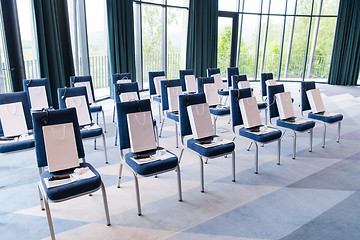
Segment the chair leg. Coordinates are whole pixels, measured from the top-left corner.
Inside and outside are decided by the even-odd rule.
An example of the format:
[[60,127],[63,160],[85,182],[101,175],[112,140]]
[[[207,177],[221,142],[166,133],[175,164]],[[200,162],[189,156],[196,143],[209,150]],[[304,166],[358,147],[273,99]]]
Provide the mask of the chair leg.
[[268,112],[267,108],[264,109],[265,111],[264,110],[265,114],[265,125],[267,125],[267,117],[268,115],[267,110]]
[[122,174],[123,163],[122,162],[120,163],[119,172],[118,183],[117,187],[120,188],[120,186]]
[[295,159],[296,155],[296,133],[294,130],[293,134],[294,132],[293,139],[294,137],[293,142],[293,155],[292,159]]
[[155,125],[155,135],[157,136],[155,136],[157,144],[157,148],[159,145],[159,133],[157,125]]
[[96,114],[96,123],[98,126],[98,111]]
[[94,140],[94,150],[96,150],[96,137]]
[[104,129],[105,134],[106,132],[106,127],[105,118],[104,111],[102,108],[102,114]]
[[179,163],[176,168],[177,173],[178,187],[179,200],[181,203],[182,199],[182,195],[181,180],[180,168]]
[[281,138],[279,138],[278,141],[278,160],[277,165],[280,165],[280,160],[281,146]]
[[105,157],[105,163],[108,164],[107,150],[105,136],[103,132],[102,135],[104,149]]
[[217,118],[218,117],[214,116],[214,122],[213,120],[214,124],[213,123],[214,127],[214,131],[216,135],[216,126]]
[[250,143],[247,149],[245,150],[248,151],[249,151],[253,143],[254,142],[250,142]]
[[163,122],[162,121],[162,119],[161,114],[162,116],[161,111],[161,105],[162,104],[158,103],[158,107],[159,117],[159,123]]
[[337,138],[337,143],[339,143],[340,139],[340,135],[341,125],[341,121],[339,121],[338,124]]
[[44,204],[44,200],[41,192],[40,185],[41,184],[39,181],[38,188],[40,200],[41,209],[42,211],[45,210]]
[[55,240],[55,235],[53,226],[52,219],[49,206],[48,200],[42,189],[41,191],[43,198],[45,206],[46,213],[49,227],[51,238],[53,240]]
[[204,193],[204,169],[203,160],[202,156],[199,155],[200,161],[200,174],[201,188],[201,192]]
[[101,187],[103,199],[104,206],[107,223],[107,226],[110,226],[111,225],[110,220],[108,205],[106,193],[105,187],[102,181],[101,182]]
[[232,181],[235,182],[235,151],[233,151],[232,154]]
[[178,137],[179,139],[178,132],[178,127],[177,122],[175,122],[175,126],[176,140],[176,148],[178,148]]
[[118,130],[118,126],[116,123],[115,137],[115,141],[114,145],[117,146]]
[[255,172],[253,173],[258,174],[258,144],[255,142],[253,142],[255,146]]
[[324,126],[323,139],[322,149],[323,147],[324,149],[325,145],[326,131],[326,124],[324,123],[323,122]]
[[313,136],[313,129],[311,129],[310,132],[310,145],[309,152],[312,152],[312,148]]
[[133,171],[135,182],[134,180],[135,184],[135,187],[137,200],[138,216],[141,216],[142,215],[141,210],[140,197],[139,186],[137,174],[134,172]]
[[182,150],[181,150],[178,162],[180,163],[183,155],[183,153],[185,149],[183,147]]
[[112,122],[115,122],[115,114],[116,106],[114,105],[116,105],[114,101],[113,113],[113,117]]
[[161,137],[163,128],[165,121],[166,118],[165,117],[161,123],[161,126],[159,134],[159,137]]

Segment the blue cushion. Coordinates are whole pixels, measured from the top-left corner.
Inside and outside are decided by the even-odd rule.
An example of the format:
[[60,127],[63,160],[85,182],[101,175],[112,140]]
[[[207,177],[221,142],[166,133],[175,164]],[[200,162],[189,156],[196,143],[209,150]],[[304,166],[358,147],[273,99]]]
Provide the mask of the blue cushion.
[[229,91],[227,90],[219,90],[218,93],[218,95],[224,96],[228,96],[229,95]]
[[271,141],[277,139],[281,137],[282,133],[281,131],[277,129],[272,127],[268,127],[268,128],[277,130],[275,131],[271,131],[260,135],[250,131],[251,130],[247,128],[243,128],[239,129],[239,135],[253,140],[257,142],[259,142],[263,143]]
[[7,143],[1,144],[0,145],[0,153],[6,153],[16,151],[23,150],[36,147],[35,146],[35,144],[34,139],[28,139],[30,140],[25,140],[14,142]]
[[154,101],[161,103],[161,96],[154,96],[153,98],[153,102]]
[[311,112],[308,114],[308,118],[313,119],[315,119],[323,122],[330,123],[334,123],[342,120],[343,119],[343,115],[341,114],[336,114],[332,116],[326,116],[320,114],[316,114]]
[[168,118],[173,120],[177,122],[179,122],[179,113],[177,112],[167,112],[167,116]]
[[210,107],[210,113],[217,116],[227,115],[230,114],[230,108],[228,107],[218,108]]
[[[157,149],[141,152],[136,154],[131,152],[125,154],[125,160],[128,165],[137,173],[140,175],[145,175],[154,174],[160,172],[161,172],[175,168],[178,164],[178,159],[176,155],[170,158],[162,160],[152,162],[143,164],[141,165],[137,164],[132,158],[134,156],[140,154],[148,155],[152,155],[156,153],[156,150],[162,150],[165,148],[159,147],[155,148]],[[170,153],[172,152],[165,150]]]
[[[93,129],[89,129],[81,128],[81,131],[80,131],[82,139],[90,138],[92,137],[96,137],[102,135],[103,131],[101,127],[97,127]],[[91,124],[92,126],[95,124]]]
[[102,111],[102,106],[100,105],[90,105],[90,112],[98,112]]
[[264,102],[259,102],[261,103],[257,103],[258,107],[259,110],[264,109],[268,108],[267,107],[267,104]]
[[84,179],[60,186],[48,189],[46,186],[44,179],[59,174],[65,174],[73,172],[73,168],[68,170],[59,171],[55,173],[51,173],[48,171],[42,173],[40,177],[41,177],[41,181],[46,193],[47,197],[51,200],[55,201],[65,199],[74,196],[78,195],[98,189],[101,184],[101,178],[99,173],[88,163],[80,163],[80,167],[88,167],[96,176],[88,179]]
[[[203,156],[207,157],[211,157],[228,153],[231,153],[233,150],[234,152],[235,145],[233,142],[220,145],[208,148],[206,148],[196,143],[198,143],[201,141],[193,138],[187,141],[187,147],[198,153]],[[214,135],[214,136],[206,138],[200,139],[203,140],[211,140],[215,137],[219,137],[216,135]]]
[[[288,120],[284,120],[278,119],[277,121],[277,125],[282,127],[291,129],[295,131],[305,131],[311,129],[315,126],[315,122],[310,120],[303,123],[299,123],[299,124],[292,122],[291,122]],[[295,119],[295,117],[291,118],[289,119]]]

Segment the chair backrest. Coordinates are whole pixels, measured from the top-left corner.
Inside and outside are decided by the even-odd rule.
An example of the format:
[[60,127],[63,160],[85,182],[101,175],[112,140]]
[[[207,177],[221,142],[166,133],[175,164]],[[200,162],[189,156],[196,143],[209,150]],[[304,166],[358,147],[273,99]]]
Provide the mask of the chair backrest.
[[261,76],[261,89],[262,95],[263,97],[267,96],[267,89],[266,80],[271,79],[273,79],[273,74],[271,73],[262,73]]
[[186,87],[185,76],[188,75],[194,75],[194,73],[192,69],[188,69],[186,70],[179,70],[179,78],[181,83],[182,89],[182,91],[186,91]]
[[268,98],[269,114],[269,119],[280,116],[279,115],[279,114],[275,97],[274,95],[278,93],[284,92],[284,86],[283,84],[279,84],[279,85],[268,86],[267,91],[268,89]]
[[232,88],[234,89],[238,89],[238,83],[241,81],[247,81],[247,75],[233,75],[231,78],[232,84]]
[[311,110],[311,108],[308,97],[307,96],[306,91],[314,89],[316,89],[315,82],[313,81],[308,81],[310,82],[304,81],[302,81],[301,84],[301,90],[300,88],[301,96],[301,111],[304,111]]
[[75,84],[77,82],[89,82],[90,84],[91,92],[92,96],[87,96],[89,100],[90,97],[92,97],[93,101],[95,101],[94,86],[93,88],[92,77],[90,76],[71,76],[70,79],[71,87],[75,87],[74,83]]
[[227,68],[227,82],[229,89],[232,85],[232,76],[237,75],[239,75],[239,71],[238,67],[231,67]]
[[243,121],[239,103],[239,100],[243,98],[247,98],[252,96],[251,89],[249,88],[245,88],[247,89],[241,89],[231,90],[230,93],[230,102],[231,120],[232,118],[231,124],[232,122],[232,127],[243,125]]
[[116,103],[119,102],[121,102],[120,98],[120,94],[128,92],[136,92],[138,96],[139,100],[140,98],[140,96],[138,87],[138,83],[136,82],[133,82],[129,83],[119,83],[121,84],[115,83],[114,86],[114,98]]
[[75,138],[76,145],[79,158],[84,158],[85,154],[81,137],[80,130],[78,122],[75,108],[71,108],[67,109],[55,110],[49,111],[37,112],[32,115],[32,119],[34,124],[34,133],[35,147],[38,167],[44,167],[48,165],[47,160],[43,131],[42,127],[46,125],[54,125],[68,123],[73,123]]
[[184,137],[188,135],[192,135],[191,125],[190,123],[189,116],[187,110],[187,106],[199,104],[206,103],[206,98],[204,93],[199,93],[197,94],[188,94],[180,95],[179,98],[179,112],[180,132],[180,137]]
[[220,68],[208,68],[207,71],[207,77],[211,77],[211,75],[220,73]]
[[176,79],[172,80],[164,80],[160,82],[161,86],[161,98],[162,110],[169,110],[169,102],[167,90],[168,87],[172,87],[181,86],[181,83],[179,79]]
[[33,129],[33,125],[31,117],[31,113],[28,98],[28,94],[25,92],[14,92],[10,93],[4,93],[0,94],[0,105],[4,104],[8,104],[12,103],[21,102],[23,107],[26,123],[28,129]]
[[90,112],[89,103],[88,101],[86,87],[82,86],[83,87],[64,88],[59,88],[58,91],[59,108],[62,109],[63,109],[67,108],[66,103],[66,98],[71,97],[81,96],[85,96],[86,102],[87,100],[88,113],[90,117],[91,123],[92,121],[92,117]]
[[208,84],[215,83],[214,77],[198,77],[197,80],[198,93],[204,93],[204,84]]
[[47,78],[43,78],[39,79],[35,79],[27,80],[23,80],[23,88],[26,93],[27,91],[28,96],[28,100],[30,108],[31,108],[31,104],[29,92],[29,87],[35,87],[44,86],[46,91],[47,99],[49,107],[53,107],[52,99],[51,94],[49,83]]
[[118,122],[117,120],[119,134],[120,146],[120,150],[126,149],[130,148],[130,141],[128,127],[127,116],[125,116],[129,113],[134,113],[138,112],[151,111],[151,106],[150,99],[145,99],[143,100],[136,101],[122,102],[116,103],[117,112],[117,116]]
[[157,71],[153,72],[149,72],[148,74],[149,78],[149,87],[150,95],[156,95],[156,91],[154,82],[154,78],[160,76],[166,76],[165,73],[165,71]]
[[131,79],[131,74],[129,73],[114,73],[116,74],[112,74],[112,78],[113,84],[117,83],[118,80],[124,80]]

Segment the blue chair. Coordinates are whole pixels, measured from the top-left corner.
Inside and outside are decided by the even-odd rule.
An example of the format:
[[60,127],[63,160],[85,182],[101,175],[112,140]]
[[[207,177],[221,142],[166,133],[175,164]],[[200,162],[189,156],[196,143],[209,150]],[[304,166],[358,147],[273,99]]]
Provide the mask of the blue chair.
[[28,136],[22,136],[11,138],[7,137],[3,137],[3,128],[0,120],[0,124],[0,139],[0,154],[11,153],[15,152],[29,149],[34,148],[35,145],[32,133],[33,125],[32,123],[30,109],[28,101],[28,97],[26,92],[14,92],[12,93],[4,93],[0,94],[0,105],[21,102],[23,107],[25,118],[26,124],[29,131]]
[[[231,78],[232,85],[232,89],[237,90],[238,88],[238,83],[241,81],[247,81],[247,76],[245,75],[233,75]],[[265,124],[267,124],[267,106],[266,102],[258,102],[258,104],[257,104],[260,111],[263,110],[264,110],[265,118]],[[253,91],[253,89],[250,90]]]
[[[255,174],[259,173],[258,172],[258,143],[265,144],[270,143],[276,141],[278,142],[278,159],[277,164],[280,165],[280,156],[281,140],[282,132],[276,128],[264,126],[265,125],[260,125],[254,128],[260,129],[263,128],[267,128],[271,131],[266,131],[262,134],[259,134],[253,131],[256,129],[251,129],[243,127],[239,129],[239,135],[246,138],[250,139],[256,148],[255,153]],[[231,99],[230,105],[232,121],[232,129],[236,137],[235,127],[243,125],[242,113],[239,104],[239,100],[245,98],[252,97],[252,93],[250,88],[246,88],[248,89],[232,90],[230,92],[230,101]]]
[[[216,122],[218,117],[222,116],[226,116],[230,115],[230,108],[228,107],[222,106],[221,108],[217,108],[217,106],[209,106],[210,108],[210,113],[213,115],[214,119],[214,128],[216,133]],[[204,93],[204,84],[210,84],[214,83],[214,78],[212,77],[200,77],[198,78],[197,79],[198,93]]]
[[182,89],[183,92],[187,91],[186,87],[185,76],[188,75],[194,75],[194,73],[192,69],[188,69],[186,70],[179,70],[179,78],[181,83]]
[[[135,162],[132,158],[137,154],[130,152],[124,154],[124,150],[131,148],[130,142],[127,118],[126,114],[147,111],[151,111],[151,104],[149,99],[144,100],[117,103],[117,113],[119,134],[120,144],[120,154],[121,160],[119,173],[118,188],[120,188],[120,183],[122,175],[122,169],[124,165],[130,169],[134,176],[137,200],[138,214],[140,217],[141,213],[140,195],[139,190],[138,176],[148,177],[151,176],[156,176],[162,173],[171,171],[176,169],[177,173],[178,187],[179,197],[179,201],[182,201],[181,182],[180,169],[178,159],[175,155],[173,157],[140,165]],[[161,147],[156,147],[158,148],[138,153],[139,154],[151,155],[155,154],[159,150],[163,150],[165,149]],[[172,153],[170,152],[166,150],[167,152]]]
[[161,96],[159,96],[156,92],[156,90],[154,80],[155,77],[166,76],[164,71],[156,71],[154,72],[150,72],[148,73],[149,79],[149,86],[150,100],[152,97],[152,100],[158,103],[158,104],[159,122],[161,123],[161,103]]
[[[110,227],[110,220],[105,187],[101,179],[100,175],[93,166],[85,162],[85,154],[81,138],[81,136],[75,108],[68,109],[48,111],[34,113],[32,117],[34,125],[34,133],[37,163],[40,175],[40,181],[38,185],[40,196],[41,209],[46,211],[47,218],[52,239],[55,239],[55,235],[49,206],[49,202],[61,202],[81,196],[87,195],[96,191],[101,188],[107,223]],[[72,123],[73,125],[78,158],[82,160],[79,167],[88,167],[95,175],[95,177],[78,180],[74,182],[52,188],[48,188],[45,183],[45,179],[58,175],[69,174],[73,172],[74,168],[54,172],[50,172],[45,169],[48,165],[45,146],[45,142],[43,134],[43,126],[48,126],[53,125],[64,124],[65,123]]]
[[239,75],[239,71],[238,67],[230,67],[228,68],[227,69],[227,80],[228,88],[230,89],[232,86],[232,76],[237,75]]
[[[90,83],[91,91],[92,96],[86,96],[93,99],[93,103],[96,103],[95,98],[94,89],[91,76],[71,76],[70,79],[71,87],[75,87],[75,83],[78,82],[88,82]],[[91,103],[90,106],[90,112],[92,113],[96,113],[96,122],[98,125],[98,115],[100,111],[102,114],[104,128],[104,132],[106,132],[106,127],[104,111],[102,107],[102,105],[94,104]]]
[[[201,176],[200,180],[201,184],[201,192],[204,192],[204,157],[205,159],[206,163],[208,159],[212,159],[217,158],[231,154],[232,156],[232,181],[235,182],[235,146],[234,142],[221,144],[213,147],[207,148],[201,145],[200,143],[202,140],[209,141],[213,140],[218,135],[214,135],[200,140],[192,138],[190,138],[186,141],[186,148],[192,151],[198,155],[200,160],[200,170]],[[185,94],[179,96],[179,106],[180,128],[180,132],[181,142],[182,148],[180,156],[180,161],[185,149],[185,137],[188,137],[192,135],[192,131],[188,113],[187,111],[187,107],[193,105],[199,104],[206,103],[206,98],[204,93],[197,94]]]
[[261,80],[260,78],[261,86],[261,92],[263,100],[267,97],[267,88],[266,81],[270,79],[273,79],[273,73],[261,73]]
[[[293,122],[296,121],[296,117],[292,117],[290,118],[285,120],[279,119],[276,121],[276,125],[281,128],[287,129],[292,131],[294,139],[293,140],[293,157],[291,158],[295,159],[296,155],[296,140],[297,132],[309,132],[310,134],[310,147],[309,151],[312,152],[313,129],[315,125],[315,122],[313,121]],[[270,124],[272,118],[279,117],[279,114],[276,101],[275,98],[275,94],[284,92],[284,85],[282,84],[278,84],[280,85],[268,86],[267,89],[269,113]]]
[[[80,126],[80,131],[82,139],[94,139],[94,150],[96,150],[96,138],[102,137],[103,141],[104,150],[105,158],[105,163],[108,164],[107,151],[105,137],[104,133],[102,128],[96,124],[92,122],[92,119],[89,107],[89,104],[88,107],[89,111],[88,111],[91,122],[92,123],[88,126]],[[71,88],[59,88],[58,91],[58,95],[59,105],[60,109],[64,109],[67,108],[66,103],[66,98],[73,97],[81,96],[85,96],[86,101],[88,101],[86,87],[75,87]]]
[[[116,74],[112,74],[112,77],[113,85],[117,83],[118,80],[131,80],[131,74],[129,73],[114,73]],[[115,120],[115,114],[116,102],[114,98],[113,116],[113,123]]]
[[[218,68],[208,68],[207,71],[207,77],[210,77],[215,74],[220,74],[220,69]],[[229,91],[227,90],[219,90],[218,93],[220,96],[227,96],[229,95]]]
[[169,102],[167,89],[168,87],[172,87],[181,86],[180,80],[166,80],[160,82],[161,86],[161,102],[163,115],[164,117],[161,126],[160,130],[159,137],[161,137],[162,132],[165,121],[166,117],[167,118],[174,121],[175,127],[176,144],[176,148],[178,148],[178,130],[179,116],[178,112],[172,111],[169,110]]
[[[332,114],[329,116],[323,114],[325,113],[317,113],[309,112],[307,117],[318,122],[322,122],[324,126],[323,138],[323,142],[322,147],[323,149],[325,147],[326,129],[327,128],[326,124],[331,124],[336,123],[338,124],[337,139],[336,141],[339,142],[340,138],[340,134],[341,122],[343,118],[343,114]],[[301,114],[304,115],[304,112],[307,111],[311,110],[311,108],[308,97],[306,93],[306,91],[314,89],[316,89],[315,83],[314,81],[308,82],[303,81],[302,83],[301,81]]]
[[42,79],[37,79],[23,80],[23,87],[24,91],[28,94],[28,98],[30,109],[32,108],[31,106],[31,102],[29,92],[29,87],[37,87],[44,86],[45,88],[49,108],[53,108],[52,98],[51,93],[50,87],[47,78],[40,78]]

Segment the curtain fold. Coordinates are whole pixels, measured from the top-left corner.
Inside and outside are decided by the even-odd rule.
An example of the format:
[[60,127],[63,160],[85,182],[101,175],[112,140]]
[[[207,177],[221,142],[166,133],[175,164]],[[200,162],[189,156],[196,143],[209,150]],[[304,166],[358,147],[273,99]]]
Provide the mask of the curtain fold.
[[16,0],[1,0],[1,8],[2,10],[4,30],[5,34],[4,35],[8,54],[9,66],[11,75],[13,91],[23,91],[23,86],[22,82],[25,77],[25,70],[23,56],[21,39],[19,25],[18,17]]
[[[108,28],[109,50],[109,61],[111,74],[118,73],[123,73],[130,72],[133,82],[136,78],[135,57],[134,30],[133,5],[133,0],[107,0],[107,18]],[[111,78],[109,80],[109,85],[111,89],[110,93],[113,97],[113,86]]]
[[359,25],[360,21],[360,0],[340,0],[333,48],[328,81],[329,84],[340,85],[356,85],[358,80],[360,64],[360,29]]
[[40,70],[41,77],[44,77],[48,78],[52,96],[53,103],[55,108],[58,108],[57,89],[67,86],[70,87],[70,76],[75,75],[72,51],[68,15],[67,0],[33,0],[33,6],[35,15],[36,27],[36,33],[38,46]]
[[190,0],[188,27],[187,41],[186,62],[186,69],[193,69],[196,77],[206,76],[206,68],[213,68],[217,67],[217,52],[218,18],[218,0]]

